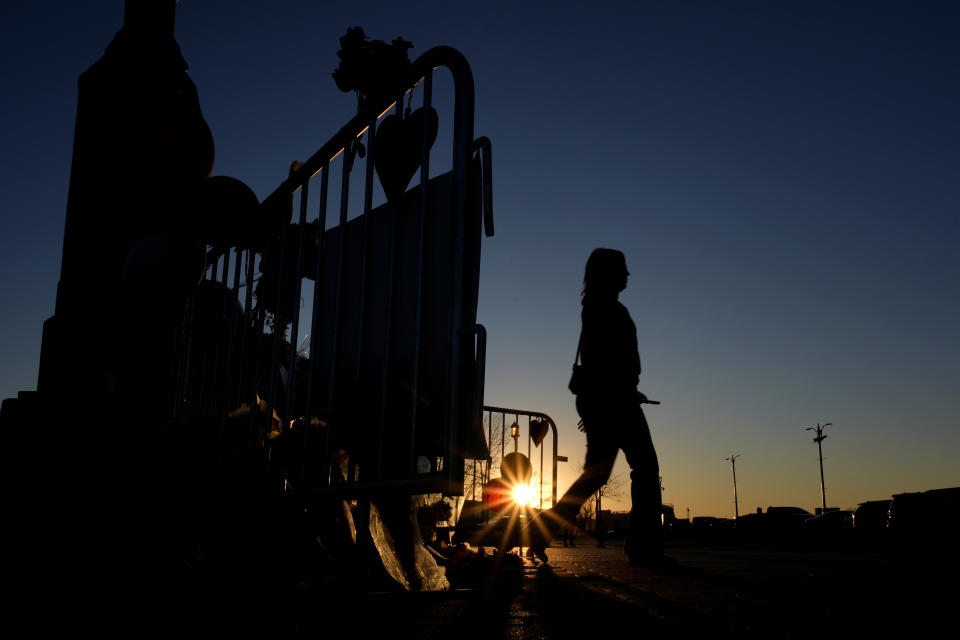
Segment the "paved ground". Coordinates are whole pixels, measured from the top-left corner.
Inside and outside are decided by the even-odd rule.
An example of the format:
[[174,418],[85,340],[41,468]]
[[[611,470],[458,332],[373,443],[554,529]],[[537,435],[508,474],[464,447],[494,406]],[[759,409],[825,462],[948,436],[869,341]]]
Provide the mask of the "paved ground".
[[92,611],[89,599],[81,610],[69,613],[59,606],[45,621],[71,629],[100,628],[102,637],[140,634],[280,637],[445,640],[568,640],[609,636],[635,638],[727,636],[787,638],[931,635],[952,625],[957,599],[957,552],[945,545],[916,545],[896,553],[884,547],[871,548],[752,545],[695,541],[668,541],[667,552],[679,561],[677,569],[665,573],[630,567],[616,541],[598,549],[591,538],[580,538],[576,547],[550,546],[548,566],[515,554],[485,558],[453,581],[458,588],[443,592],[411,593],[388,588],[370,593],[330,584],[304,584],[280,593],[238,567],[235,586],[224,580],[154,593],[118,593]]
[[438,593],[373,594],[359,604],[354,600],[333,607],[344,615],[340,625],[321,615],[298,626],[300,636],[313,637],[329,632],[375,637],[457,640],[483,638],[558,640],[604,636],[635,637],[702,637],[706,635],[789,638],[879,635],[883,637],[931,632],[952,621],[957,591],[955,581],[956,562],[949,566],[930,562],[931,554],[905,556],[881,550],[868,551],[756,548],[688,542],[667,544],[669,553],[680,561],[677,569],[666,574],[630,567],[616,542],[598,550],[590,539],[582,538],[576,547],[565,548],[556,544],[548,549],[549,565],[514,555],[504,558],[499,568],[470,588]]
[[856,637],[880,631],[885,637],[898,632],[916,633],[936,629],[951,618],[958,590],[955,582],[956,556],[947,564],[945,556],[927,552],[894,552],[884,548],[857,550],[830,548],[771,548],[680,542],[668,543],[668,553],[679,561],[677,569],[664,574],[630,567],[616,543],[599,550],[588,540],[574,548],[552,547],[549,551],[551,569],[539,568],[533,585],[550,583],[555,596],[575,604],[580,593],[598,594],[627,605],[627,611],[611,608],[612,616],[624,621],[644,621],[650,627],[688,636],[723,631],[744,635],[771,635],[775,637],[809,637],[813,635],[849,633]]

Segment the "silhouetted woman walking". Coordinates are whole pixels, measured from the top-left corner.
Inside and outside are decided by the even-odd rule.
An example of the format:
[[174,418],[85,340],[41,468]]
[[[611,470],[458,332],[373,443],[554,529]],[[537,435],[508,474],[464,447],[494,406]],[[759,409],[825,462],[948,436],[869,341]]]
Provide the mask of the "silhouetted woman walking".
[[632,565],[661,569],[674,563],[663,556],[659,467],[649,428],[640,404],[649,400],[636,389],[641,370],[635,326],[627,310],[618,299],[619,293],[626,288],[628,273],[623,252],[599,247],[592,252],[586,264],[582,300],[582,330],[578,350],[583,377],[576,393],[576,405],[587,440],[587,449],[583,472],[553,508],[540,516],[529,527],[530,545],[541,560],[547,562],[544,549],[557,528],[565,523],[572,523],[583,502],[604,485],[610,477],[618,451],[622,449],[631,468],[631,494],[632,504],[625,549]]

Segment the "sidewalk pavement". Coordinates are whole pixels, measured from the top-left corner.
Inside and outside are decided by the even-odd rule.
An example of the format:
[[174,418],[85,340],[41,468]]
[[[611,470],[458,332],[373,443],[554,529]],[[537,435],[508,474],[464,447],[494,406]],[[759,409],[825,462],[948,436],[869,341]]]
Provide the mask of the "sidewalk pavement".
[[746,636],[772,634],[776,637],[803,637],[849,633],[853,634],[933,631],[950,620],[956,593],[956,564],[939,565],[928,553],[923,559],[882,551],[793,550],[706,545],[695,543],[667,543],[666,553],[679,561],[677,567],[664,573],[630,566],[619,544],[608,541],[605,548],[596,548],[594,539],[582,538],[574,548],[555,544],[547,549],[549,564],[545,567],[535,560],[527,559],[541,585],[551,585],[550,596],[576,605],[586,597],[598,596],[624,606],[615,615],[623,621],[641,622],[681,635],[727,632]]
[[[155,602],[143,601],[146,615],[104,602],[91,629],[124,631],[123,635],[171,635],[188,629],[193,635],[289,637],[325,637],[430,640],[580,640],[599,636],[673,638],[720,636],[791,638],[894,636],[937,631],[953,622],[956,596],[957,552],[900,555],[884,551],[780,548],[696,542],[667,542],[667,553],[678,560],[678,566],[666,573],[631,567],[616,540],[599,549],[590,538],[578,538],[576,547],[549,546],[549,564],[516,555],[488,556],[473,585],[439,592],[406,592],[396,589],[365,593],[333,584],[303,584],[282,592],[231,590],[220,592],[197,582],[193,589],[168,593]],[[48,616],[68,628],[85,628],[57,609],[58,616]],[[131,593],[131,602],[148,594]]]

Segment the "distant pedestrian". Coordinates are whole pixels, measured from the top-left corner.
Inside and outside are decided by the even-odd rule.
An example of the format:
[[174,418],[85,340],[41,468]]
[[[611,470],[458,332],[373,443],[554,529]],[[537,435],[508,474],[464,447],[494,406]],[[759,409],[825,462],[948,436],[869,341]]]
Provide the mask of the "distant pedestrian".
[[629,274],[623,252],[599,247],[592,252],[586,264],[582,297],[582,327],[577,359],[580,363],[580,380],[571,380],[571,389],[576,395],[576,405],[587,440],[587,449],[583,472],[554,507],[538,516],[527,528],[531,547],[542,562],[547,562],[545,548],[559,527],[570,526],[584,501],[603,486],[610,477],[618,451],[622,449],[631,468],[631,492],[632,506],[624,548],[631,565],[664,569],[675,562],[663,555],[659,466],[648,425],[640,405],[649,399],[636,389],[641,369],[637,345],[636,328],[627,310],[617,298],[626,287]]

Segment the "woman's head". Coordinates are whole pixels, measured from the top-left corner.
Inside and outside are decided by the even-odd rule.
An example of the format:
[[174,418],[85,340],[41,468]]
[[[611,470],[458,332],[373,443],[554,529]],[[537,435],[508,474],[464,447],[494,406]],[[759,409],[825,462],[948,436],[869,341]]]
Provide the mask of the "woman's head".
[[628,272],[625,261],[625,256],[621,251],[605,248],[597,248],[592,252],[587,261],[585,269],[583,295],[600,293],[617,294],[626,287]]

